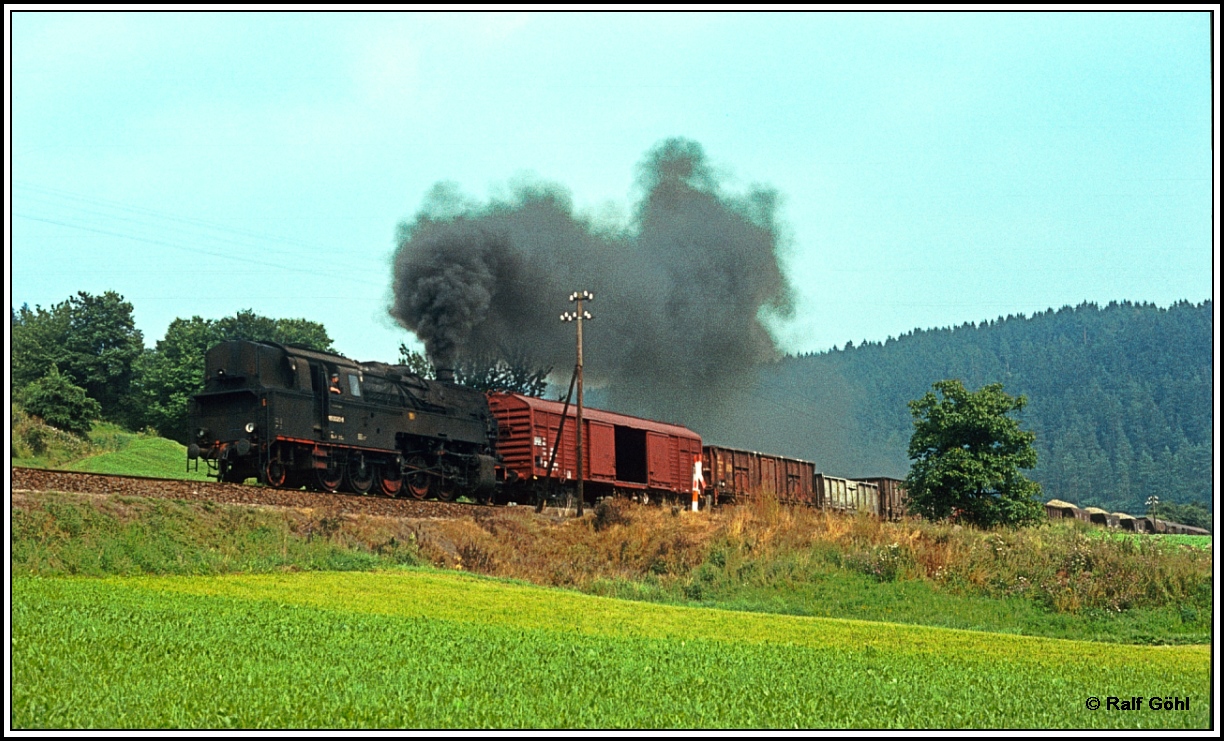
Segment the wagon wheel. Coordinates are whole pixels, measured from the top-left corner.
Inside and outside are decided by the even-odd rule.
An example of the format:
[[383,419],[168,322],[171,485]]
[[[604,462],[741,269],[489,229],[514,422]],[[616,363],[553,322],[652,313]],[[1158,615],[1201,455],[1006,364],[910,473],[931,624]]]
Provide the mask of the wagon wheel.
[[368,465],[363,459],[357,466],[350,465],[348,472],[348,484],[351,491],[358,494],[364,495],[370,492],[373,486],[375,478],[373,468]]
[[427,468],[427,464],[423,456],[417,455],[409,459],[407,463],[411,471],[406,478],[406,482],[409,493],[416,499],[425,499],[433,493],[434,485],[434,477],[423,469]]
[[401,491],[403,483],[402,473],[397,464],[392,463],[382,467],[378,470],[377,481],[380,492],[389,497],[397,497]]
[[283,463],[276,459],[272,459],[267,462],[262,473],[262,480],[265,485],[275,488],[280,488],[284,487],[287,479],[287,470]]
[[325,492],[334,493],[339,490],[343,479],[342,471],[336,468],[329,468],[325,469],[316,469],[316,483],[318,487]]

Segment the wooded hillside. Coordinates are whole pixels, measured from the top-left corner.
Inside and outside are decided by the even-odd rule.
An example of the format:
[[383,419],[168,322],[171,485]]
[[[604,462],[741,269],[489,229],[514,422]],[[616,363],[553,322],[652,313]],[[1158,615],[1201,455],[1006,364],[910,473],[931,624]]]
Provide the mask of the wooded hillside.
[[952,328],[914,331],[896,339],[785,359],[764,371],[750,397],[722,429],[701,429],[707,440],[812,459],[822,471],[845,476],[885,475],[903,477],[908,469],[906,450],[914,425],[906,402],[920,397],[939,379],[961,379],[971,390],[999,381],[1010,394],[1028,396],[1028,406],[1020,416],[1023,428],[1035,432],[1039,463],[1030,475],[1043,485],[1043,497],[1142,513],[1146,497],[1155,494],[1167,502],[1212,504],[1212,301],[1195,304],[1182,302],[1165,309],[1148,304],[1112,303],[1103,307],[1091,303]]

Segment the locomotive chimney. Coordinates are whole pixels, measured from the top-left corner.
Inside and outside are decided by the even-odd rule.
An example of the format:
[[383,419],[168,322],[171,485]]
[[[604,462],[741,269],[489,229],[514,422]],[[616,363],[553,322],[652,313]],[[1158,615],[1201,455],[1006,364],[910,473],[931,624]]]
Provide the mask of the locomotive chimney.
[[450,383],[455,383],[455,372],[453,368],[436,367],[435,371],[436,379],[443,382]]

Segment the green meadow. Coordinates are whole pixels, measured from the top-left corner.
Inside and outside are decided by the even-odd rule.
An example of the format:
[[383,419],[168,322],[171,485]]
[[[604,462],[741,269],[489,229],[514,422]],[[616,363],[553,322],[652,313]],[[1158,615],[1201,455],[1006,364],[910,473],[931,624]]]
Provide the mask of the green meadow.
[[[327,572],[197,577],[17,578],[13,584],[13,728],[431,728],[1205,728],[1209,725],[1210,649],[1205,646],[1135,646],[1093,643],[872,622],[747,613],[623,601],[461,574],[405,570],[379,572]],[[1112,697],[1189,697],[1190,710],[1088,710],[1087,699]]]
[[[348,515],[326,508],[263,508],[113,495],[19,492],[10,497],[12,724],[15,729],[387,729],[566,728],[719,729],[927,728],[1202,729],[1210,724],[1212,593],[1210,540],[1110,534],[1063,523],[1022,530],[979,531],[923,522],[887,523],[770,505],[696,514],[605,501],[585,519],[537,517],[529,508],[477,508],[469,518],[421,521]],[[121,460],[119,472],[154,475],[183,460],[170,442],[101,427],[71,466],[77,469]],[[1155,710],[1145,703],[1152,697],[1189,699],[1189,709]],[[1139,710],[1109,709],[1110,698],[1146,698]],[[1091,696],[1107,704],[1094,712],[1085,705]]]

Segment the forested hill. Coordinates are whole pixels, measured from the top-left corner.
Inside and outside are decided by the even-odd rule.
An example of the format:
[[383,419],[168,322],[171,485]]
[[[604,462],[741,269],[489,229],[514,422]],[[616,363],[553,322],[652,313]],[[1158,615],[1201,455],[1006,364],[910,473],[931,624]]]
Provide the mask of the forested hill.
[[[907,403],[929,391],[935,380],[959,378],[971,389],[1000,381],[1010,395],[1026,395],[1029,404],[1020,417],[1023,428],[1035,432],[1040,466],[1029,474],[1043,485],[1043,497],[1140,513],[1149,494],[1174,503],[1201,502],[1212,508],[1212,302],[1196,304],[1182,302],[1165,309],[1146,304],[1088,304],[947,329],[915,331],[893,340],[786,359],[767,370],[745,406],[724,429],[702,430],[710,441],[812,459],[822,471],[845,476],[886,475],[902,477],[908,470],[907,448],[913,422]],[[752,406],[766,414],[745,414]]]

